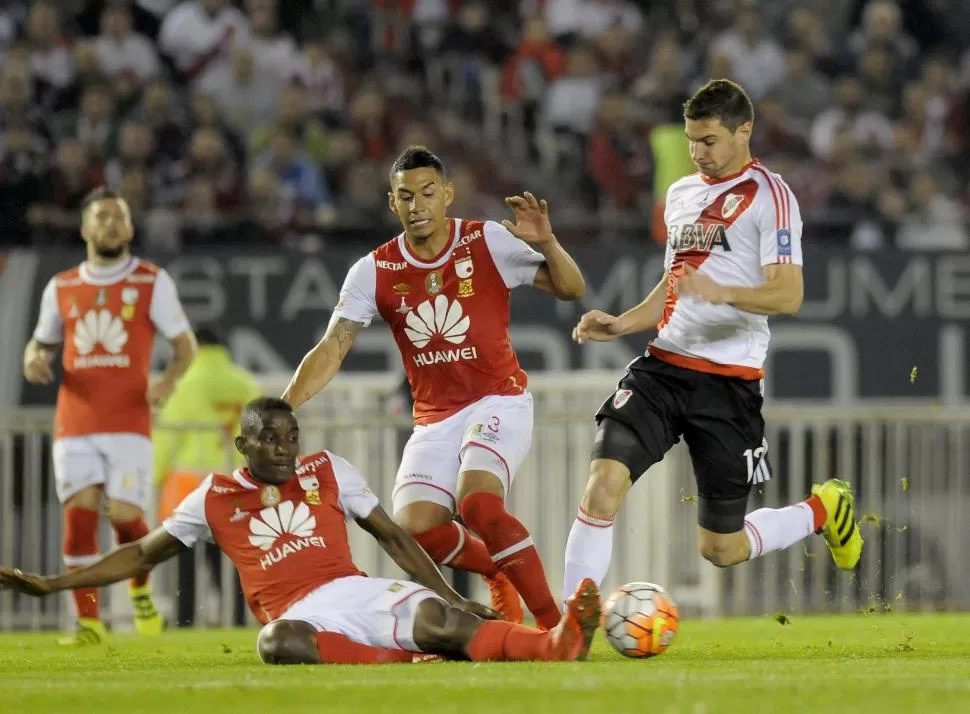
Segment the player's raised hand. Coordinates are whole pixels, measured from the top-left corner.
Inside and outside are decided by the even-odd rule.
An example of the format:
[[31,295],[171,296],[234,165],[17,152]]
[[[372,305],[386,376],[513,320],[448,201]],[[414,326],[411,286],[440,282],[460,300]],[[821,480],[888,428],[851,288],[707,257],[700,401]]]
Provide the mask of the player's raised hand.
[[712,304],[722,304],[728,302],[728,291],[726,287],[718,283],[689,264],[684,264],[684,274],[674,280],[674,290],[678,296],[696,296]]
[[594,309],[584,314],[572,332],[573,340],[579,344],[589,341],[606,342],[615,340],[621,333],[618,317]]
[[507,197],[505,201],[514,213],[515,223],[504,219],[501,224],[516,237],[532,245],[539,246],[553,241],[554,237],[548,215],[548,203],[544,200],[537,200],[534,195],[526,191],[522,196]]
[[489,607],[475,601],[467,599],[453,605],[457,608],[464,611],[486,620],[500,620],[504,619],[500,613]]
[[25,573],[18,569],[0,568],[0,591],[8,590],[38,597],[51,593],[52,589],[48,580],[41,576]]
[[24,364],[24,376],[29,383],[36,384],[49,384],[53,381],[54,377],[50,356],[38,352],[28,361]]

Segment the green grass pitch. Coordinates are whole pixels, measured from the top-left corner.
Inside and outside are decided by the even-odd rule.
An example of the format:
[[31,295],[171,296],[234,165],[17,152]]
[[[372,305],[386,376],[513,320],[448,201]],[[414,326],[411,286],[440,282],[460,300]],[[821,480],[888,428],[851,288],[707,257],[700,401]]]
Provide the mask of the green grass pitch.
[[642,712],[650,714],[860,713],[867,712],[970,712],[970,615],[877,614],[830,617],[795,617],[784,626],[771,617],[704,621],[686,620],[669,651],[653,660],[626,660],[611,652],[600,634],[592,659],[584,663],[450,663],[347,667],[272,667],[259,664],[254,651],[255,630],[174,631],[150,640],[131,635],[115,635],[107,647],[59,650],[53,634],[0,634],[0,711],[18,714],[127,713],[203,714],[261,712],[333,714],[338,712],[500,713]]

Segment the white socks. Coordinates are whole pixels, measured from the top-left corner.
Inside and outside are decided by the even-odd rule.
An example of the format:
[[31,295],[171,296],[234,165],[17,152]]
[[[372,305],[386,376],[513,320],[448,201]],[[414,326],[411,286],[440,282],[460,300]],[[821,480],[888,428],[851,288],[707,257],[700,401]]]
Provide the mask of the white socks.
[[569,532],[565,553],[565,564],[562,603],[571,596],[584,578],[590,578],[600,585],[604,579],[609,568],[612,550],[612,542],[613,520],[601,519],[588,515],[581,508]]
[[744,530],[751,547],[750,559],[754,559],[770,552],[784,549],[812,534],[814,530],[814,516],[812,508],[808,503],[803,502],[778,509],[763,508],[747,514],[744,523]]

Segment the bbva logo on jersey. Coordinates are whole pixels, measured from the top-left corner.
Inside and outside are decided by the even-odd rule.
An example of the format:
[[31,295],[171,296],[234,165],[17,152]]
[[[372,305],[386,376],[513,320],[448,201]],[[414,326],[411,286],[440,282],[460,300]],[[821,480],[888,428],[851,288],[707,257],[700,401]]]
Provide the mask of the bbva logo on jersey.
[[[312,515],[306,503],[301,502],[296,505],[291,501],[283,501],[279,505],[262,509],[256,517],[250,519],[249,525],[250,531],[249,542],[268,554],[259,560],[263,570],[293,554],[309,547],[327,547],[322,537],[313,535],[316,525],[316,518]],[[295,538],[274,549],[276,542],[287,535],[295,536]]]
[[[80,356],[75,359],[74,365],[76,369],[95,367],[128,367],[130,363],[128,355],[120,354],[130,338],[119,316],[113,316],[108,309],[95,310],[91,309],[74,324],[73,344]],[[91,355],[97,344],[101,344],[108,355]]]

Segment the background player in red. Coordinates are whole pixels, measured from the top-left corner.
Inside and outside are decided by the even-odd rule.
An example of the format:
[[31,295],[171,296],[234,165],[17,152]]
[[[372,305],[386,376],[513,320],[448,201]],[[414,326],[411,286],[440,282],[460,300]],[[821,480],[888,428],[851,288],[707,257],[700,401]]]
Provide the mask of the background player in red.
[[[505,497],[530,445],[533,422],[532,398],[509,338],[509,294],[517,286],[529,284],[565,300],[576,300],[586,292],[582,274],[552,233],[546,203],[528,194],[507,199],[517,223],[463,220],[446,217],[454,192],[440,160],[424,147],[411,147],[391,165],[389,205],[400,221],[404,232],[363,258],[349,270],[325,337],[303,359],[283,397],[298,407],[323,389],[336,374],[357,333],[379,313],[389,326],[400,350],[414,399],[415,429],[404,450],[393,493],[394,519],[414,536],[437,563],[482,574],[490,586],[493,605],[510,621],[522,620],[517,590],[542,627],[555,626],[560,610],[551,593],[537,552],[526,527],[505,509]],[[451,520],[457,511],[467,529]]]
[[[37,596],[70,588],[102,586],[144,572],[202,539],[215,541],[237,567],[247,600],[257,620],[265,624],[258,641],[259,654],[266,663],[377,662],[409,660],[414,651],[470,660],[573,660],[589,643],[601,617],[597,585],[585,580],[566,604],[565,616],[552,631],[539,631],[506,621],[486,621],[498,614],[453,592],[420,545],[385,513],[357,470],[342,458],[326,451],[299,458],[299,426],[290,406],[280,399],[260,398],[247,404],[235,444],[248,464],[231,475],[213,474],[175,510],[162,526],[135,543],[123,546],[91,565],[63,576],[42,577],[0,567],[0,586]],[[417,583],[366,577],[352,561],[345,523],[351,517],[375,538],[385,550]]]
[[854,517],[853,498],[848,485],[835,479],[814,487],[808,500],[780,509],[762,508],[745,515],[750,487],[770,479],[762,414],[762,368],[769,342],[768,315],[796,314],[803,298],[801,220],[796,199],[782,179],[751,158],[749,144],[754,118],[752,103],[741,87],[725,79],[707,83],[683,106],[691,156],[699,172],[675,182],[668,191],[665,212],[668,240],[664,278],[641,304],[616,317],[595,310],[584,315],[573,332],[577,342],[611,340],[657,327],[658,333],[643,356],[631,363],[617,390],[597,412],[598,432],[587,486],[567,542],[564,589],[588,577],[601,584],[610,564],[614,518],[631,485],[683,436],[689,450],[697,481],[700,552],[711,563],[724,568],[789,546],[821,530],[840,569],[855,568],[863,545]]
[[[132,256],[129,248],[134,235],[129,207],[121,195],[101,187],[83,201],[81,233],[88,251],[84,263],[52,278],[43,292],[37,326],[24,354],[24,375],[29,382],[46,385],[55,379],[52,364],[58,345],[63,343],[62,376],[57,398],[53,450],[56,491],[64,509],[64,562],[70,569],[98,560],[97,526],[103,498],[119,544],[136,541],[149,532],[143,514],[152,480],[151,405],[163,404],[194,357],[197,344],[178,298],[174,282],[164,270]],[[64,644],[95,644],[106,637],[96,589],[88,588],[73,592],[79,620],[78,633],[60,641]],[[136,628],[142,634],[157,634],[164,627],[152,601],[146,575],[136,575],[130,585]],[[171,341],[175,353],[163,375],[149,385],[152,348],[156,332]]]

